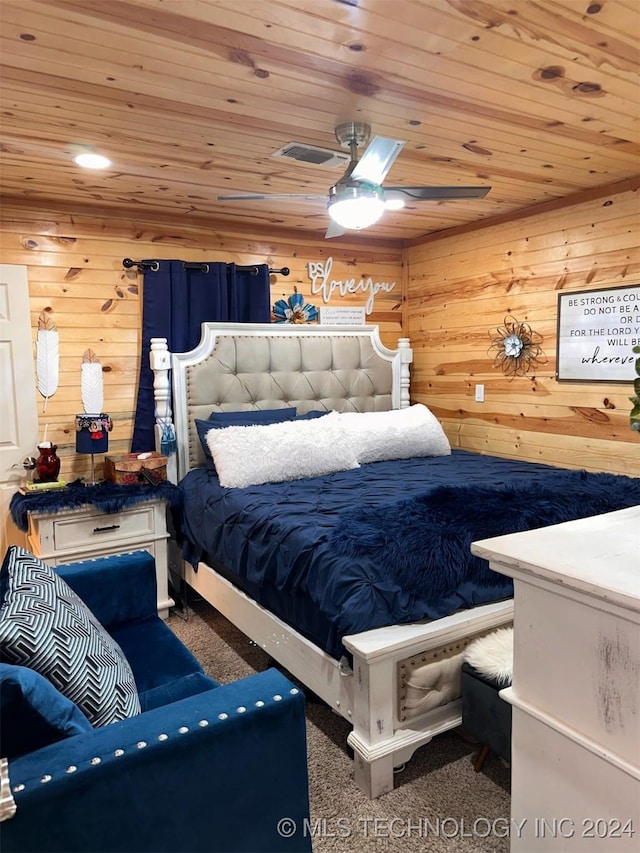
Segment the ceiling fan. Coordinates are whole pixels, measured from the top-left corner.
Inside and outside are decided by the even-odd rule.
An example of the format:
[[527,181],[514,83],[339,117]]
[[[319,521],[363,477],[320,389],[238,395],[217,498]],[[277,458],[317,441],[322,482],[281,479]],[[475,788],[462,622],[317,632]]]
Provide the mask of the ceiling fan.
[[[382,186],[383,181],[405,143],[399,140],[376,136],[368,145],[362,156],[358,159],[358,148],[369,143],[371,129],[367,123],[348,122],[339,124],[335,129],[336,138],[342,146],[349,149],[351,160],[344,175],[330,188],[327,206],[331,221],[325,236],[329,238],[340,236],[348,230],[361,230],[375,224],[386,209],[400,209],[408,201],[467,199],[480,199],[485,197],[491,188],[480,186]],[[327,198],[323,195],[309,194],[273,194],[220,195],[216,198],[222,201],[261,200],[280,198]]]

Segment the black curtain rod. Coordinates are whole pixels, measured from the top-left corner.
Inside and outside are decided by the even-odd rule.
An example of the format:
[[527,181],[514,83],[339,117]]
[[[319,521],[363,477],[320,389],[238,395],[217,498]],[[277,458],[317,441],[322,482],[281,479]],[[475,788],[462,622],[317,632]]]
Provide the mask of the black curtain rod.
[[[124,268],[129,269],[135,266],[140,271],[148,270],[153,271],[158,271],[159,267],[159,261],[155,260],[150,260],[136,261],[129,258],[124,258],[122,262]],[[205,273],[209,271],[209,264],[205,263],[189,262],[184,262],[185,269],[194,270],[198,270]],[[286,267],[278,269],[268,268],[269,274],[280,274],[287,277],[290,273],[290,269]],[[252,266],[244,266],[237,265],[236,269],[249,272],[253,275],[258,275],[258,267],[254,265]]]

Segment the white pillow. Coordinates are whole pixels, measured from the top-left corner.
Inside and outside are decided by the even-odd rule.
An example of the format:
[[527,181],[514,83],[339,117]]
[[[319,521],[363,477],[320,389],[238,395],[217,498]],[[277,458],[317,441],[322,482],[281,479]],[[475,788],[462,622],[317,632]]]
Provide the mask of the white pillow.
[[211,429],[206,435],[206,440],[212,455],[221,486],[238,488],[270,482],[279,482],[317,476],[359,467],[352,442],[343,440],[340,430],[340,416],[336,413],[330,413],[321,418],[299,421],[289,421],[267,425],[229,427],[221,429]]
[[427,456],[439,456],[450,455],[451,449],[449,442],[438,420],[428,408],[420,403],[406,408],[381,412],[345,413],[339,415],[341,431],[355,451],[359,463]]

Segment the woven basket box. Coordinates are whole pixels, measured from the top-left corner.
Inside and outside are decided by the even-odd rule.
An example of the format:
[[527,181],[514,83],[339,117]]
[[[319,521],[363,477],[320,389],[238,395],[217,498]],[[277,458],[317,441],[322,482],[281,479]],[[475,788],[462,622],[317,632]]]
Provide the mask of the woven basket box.
[[158,481],[166,480],[166,473],[167,457],[159,453],[154,452],[145,459],[140,459],[135,453],[118,456],[106,456],[104,463],[104,478],[109,481],[118,484],[130,485],[148,482],[143,473],[143,469],[149,474],[149,478]]

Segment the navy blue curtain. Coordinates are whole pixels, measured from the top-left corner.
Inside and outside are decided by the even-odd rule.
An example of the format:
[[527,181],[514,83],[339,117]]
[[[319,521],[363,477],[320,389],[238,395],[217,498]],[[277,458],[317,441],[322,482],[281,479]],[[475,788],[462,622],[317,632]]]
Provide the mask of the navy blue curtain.
[[271,322],[269,274],[267,265],[257,265],[248,269],[238,268],[235,264],[215,263],[192,264],[177,260],[157,261],[157,271],[146,269],[144,273],[142,323],[142,347],[139,385],[131,452],[151,451],[155,446],[154,425],[153,374],[149,365],[150,341],[152,337],[167,337],[170,352],[185,352],[194,348],[200,340],[202,322]]

